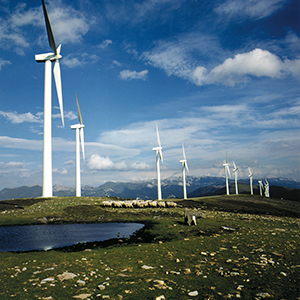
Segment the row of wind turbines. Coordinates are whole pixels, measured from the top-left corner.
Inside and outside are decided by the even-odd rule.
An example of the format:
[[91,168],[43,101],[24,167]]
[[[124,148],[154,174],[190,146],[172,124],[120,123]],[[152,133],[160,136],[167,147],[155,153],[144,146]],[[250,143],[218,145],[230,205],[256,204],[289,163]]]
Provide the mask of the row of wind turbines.
[[[228,153],[226,153],[226,162],[223,164],[225,172],[226,188],[226,192],[228,196],[230,194],[229,189],[229,177],[231,177],[231,175],[228,160]],[[258,180],[260,191],[260,195],[263,196],[263,190],[264,192],[265,197],[270,197],[269,188],[269,183],[266,178],[264,184],[263,184],[262,180]],[[233,162],[233,170],[235,182],[235,189],[237,195],[238,193],[238,169],[239,169],[236,165],[234,161]],[[248,176],[250,180],[250,190],[252,196],[253,194],[253,175],[252,171],[250,167],[248,167],[249,174]]]
[[[61,116],[63,128],[64,126],[63,101],[62,96],[61,74],[59,60],[63,57],[60,55],[61,45],[57,47],[55,41],[49,18],[44,0],[42,0],[42,4],[46,26],[49,44],[53,52],[35,55],[35,61],[45,63],[44,92],[44,123],[43,146],[43,178],[42,197],[53,197],[52,182],[52,92],[51,94],[52,86],[51,63],[55,61],[53,70]],[[81,196],[80,160],[80,154],[79,137],[80,135],[83,158],[85,160],[84,147],[84,134],[83,130],[84,126],[83,124],[79,106],[77,94],[76,95],[76,99],[78,114],[79,124],[73,125],[70,128],[76,130],[76,196]]]
[[[153,148],[154,151],[156,151],[156,156],[157,178],[157,191],[158,195],[157,199],[162,200],[161,184],[160,171],[160,161],[163,162],[162,148],[159,136],[158,126],[156,125],[157,140],[158,146]],[[187,200],[186,177],[186,171],[189,171],[186,158],[184,146],[182,143],[183,159],[180,161],[182,165],[182,169],[183,191],[183,198]],[[230,194],[229,189],[229,177],[231,177],[230,169],[228,161],[228,153],[226,153],[226,161],[223,165],[225,170],[226,192],[228,196]],[[260,190],[260,194],[262,197],[264,191],[265,197],[270,197],[269,188],[269,184],[266,178],[263,186],[262,179],[258,181]],[[235,181],[235,189],[237,195],[238,193],[238,168],[233,160],[233,170]],[[253,196],[253,174],[250,166],[248,169],[249,173],[248,178],[249,176],[250,182],[250,191]]]

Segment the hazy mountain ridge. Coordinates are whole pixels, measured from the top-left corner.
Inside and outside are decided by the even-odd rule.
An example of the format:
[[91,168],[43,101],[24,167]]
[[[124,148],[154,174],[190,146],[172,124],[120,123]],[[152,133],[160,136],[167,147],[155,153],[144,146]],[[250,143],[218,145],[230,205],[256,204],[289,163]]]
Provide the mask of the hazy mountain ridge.
[[[138,198],[147,199],[157,199],[157,191],[156,180],[151,181],[135,182],[106,182],[98,187],[82,186],[82,196],[101,197]],[[225,180],[223,177],[199,176],[186,176],[188,197],[216,195],[225,194]],[[281,198],[295,200],[299,200],[299,191],[293,189],[300,189],[300,180],[280,178],[269,178],[270,190],[271,197]],[[34,185],[36,186],[25,186],[13,188],[6,188],[0,191],[0,200],[4,200],[18,198],[22,198],[41,197],[42,193],[42,186]],[[162,192],[163,198],[182,198],[183,194],[182,177],[172,177],[162,181]],[[75,196],[75,187],[55,185],[53,191],[54,196]],[[250,193],[249,179],[239,179],[239,193]],[[254,194],[259,194],[258,183],[258,179],[253,179]],[[230,193],[235,194],[234,181],[230,179]]]

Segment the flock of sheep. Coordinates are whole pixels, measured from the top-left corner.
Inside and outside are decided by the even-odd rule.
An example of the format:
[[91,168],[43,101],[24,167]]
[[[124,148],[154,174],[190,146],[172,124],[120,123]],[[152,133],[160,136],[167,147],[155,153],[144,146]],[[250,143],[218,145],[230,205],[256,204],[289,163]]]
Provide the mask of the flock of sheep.
[[169,201],[163,201],[143,200],[131,200],[113,201],[105,200],[100,204],[104,207],[123,208],[154,208],[158,207],[165,208],[175,208],[177,207],[177,203]]

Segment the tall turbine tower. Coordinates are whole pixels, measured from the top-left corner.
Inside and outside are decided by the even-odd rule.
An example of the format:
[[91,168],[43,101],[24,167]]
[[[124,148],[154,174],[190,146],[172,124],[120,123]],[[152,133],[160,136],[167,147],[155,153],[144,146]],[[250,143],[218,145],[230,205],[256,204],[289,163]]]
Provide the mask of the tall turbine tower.
[[260,190],[260,196],[264,195],[263,194],[263,185],[262,180],[260,180],[258,181]]
[[238,173],[237,170],[238,172],[238,167],[236,166],[234,160],[233,162],[234,168],[233,170],[235,178],[235,186],[236,194],[238,194],[238,179],[237,181],[238,177]]
[[253,194],[253,174],[251,169],[249,166],[248,171],[249,169],[249,175],[248,176],[250,179],[250,191],[252,196]]
[[157,135],[158,147],[153,148],[154,151],[156,151],[156,156],[157,174],[157,182],[158,196],[158,200],[162,200],[161,184],[160,171],[160,159],[163,163],[162,149],[160,141],[158,129],[157,124],[156,125],[156,131]]
[[80,138],[81,146],[82,150],[83,160],[85,160],[84,143],[84,132],[83,127],[84,129],[85,125],[83,125],[79,104],[77,94],[76,95],[76,100],[78,113],[78,117],[80,124],[72,125],[71,128],[76,130],[76,197],[81,197],[81,185],[80,166],[80,153],[79,136],[80,134]]
[[226,192],[228,196],[229,194],[229,187],[228,176],[230,176],[230,172],[228,160],[228,152],[226,152],[226,161],[223,165],[225,170],[225,174],[226,186]]
[[44,94],[44,124],[43,147],[43,182],[42,197],[53,197],[52,184],[52,100],[51,89],[52,85],[51,66],[51,62],[55,61],[54,69],[53,69],[57,93],[60,109],[62,121],[62,125],[64,126],[63,106],[62,96],[61,75],[59,61],[62,57],[60,54],[61,44],[57,48],[55,41],[50,22],[44,1],[42,0],[42,3],[44,14],[49,44],[53,52],[42,54],[35,55],[35,60],[38,62],[45,62]]
[[179,161],[182,163],[182,169],[183,185],[183,191],[184,199],[187,199],[186,181],[185,175],[187,170],[187,172],[189,171],[186,158],[184,147],[183,143],[182,145],[183,155],[183,159]]

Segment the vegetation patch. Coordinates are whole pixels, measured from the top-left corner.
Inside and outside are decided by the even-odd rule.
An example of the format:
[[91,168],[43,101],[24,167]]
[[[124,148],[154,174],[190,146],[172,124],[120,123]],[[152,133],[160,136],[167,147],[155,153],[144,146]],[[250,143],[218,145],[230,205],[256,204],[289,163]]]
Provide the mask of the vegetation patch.
[[[184,223],[184,214],[187,207],[173,208],[121,209],[101,207],[102,198],[56,198],[47,201],[34,203],[21,209],[13,209],[1,214],[1,224],[12,225],[14,221],[27,224],[38,223],[42,216],[50,223],[55,222],[138,222],[146,225],[130,238],[116,238],[108,241],[83,244],[46,251],[16,253],[10,252],[0,252],[0,299],[156,299],[162,295],[166,299],[283,299],[299,299],[299,282],[300,276],[299,253],[299,219],[295,217],[277,216],[272,215],[236,212],[244,203],[244,198],[238,203],[239,197],[225,197],[234,208],[232,212],[216,209],[223,202],[215,199],[191,199],[188,210],[192,213],[201,211],[201,217],[197,217],[197,226],[189,226]],[[204,209],[190,205],[192,203],[200,203],[206,205],[210,202],[213,209]]]

